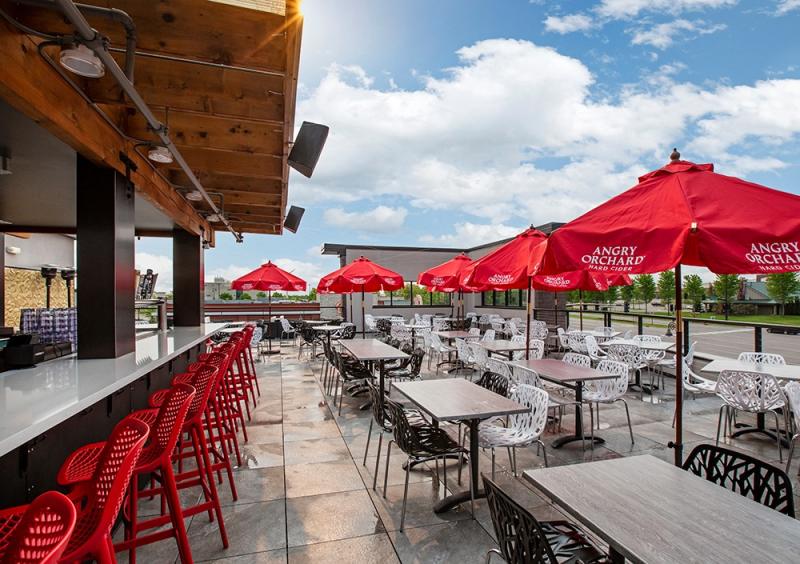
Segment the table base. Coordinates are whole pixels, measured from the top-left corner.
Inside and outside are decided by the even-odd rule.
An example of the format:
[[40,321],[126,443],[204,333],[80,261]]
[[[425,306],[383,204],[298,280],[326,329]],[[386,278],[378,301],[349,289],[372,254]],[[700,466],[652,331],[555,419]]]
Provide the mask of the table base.
[[[469,489],[446,497],[436,503],[433,509],[435,514],[440,514],[448,511],[463,503],[469,504],[471,499]],[[475,500],[486,498],[486,494],[484,490],[478,490],[474,496]]]
[[[741,423],[735,425],[739,429],[731,434],[731,438],[738,438],[744,435],[756,433],[762,434],[770,438],[772,441],[777,442],[778,438],[778,432],[775,430],[771,430],[765,427],[760,427],[758,426],[754,427]],[[782,432],[780,432],[781,440],[781,444],[783,448],[789,448],[790,444]]]
[[[567,444],[572,442],[581,441],[585,440],[591,442],[593,437],[587,436],[583,437],[576,435],[570,435],[563,437],[559,438],[553,441],[552,448],[558,449]],[[604,444],[605,440],[601,437],[595,436],[594,439],[594,443],[600,445]]]

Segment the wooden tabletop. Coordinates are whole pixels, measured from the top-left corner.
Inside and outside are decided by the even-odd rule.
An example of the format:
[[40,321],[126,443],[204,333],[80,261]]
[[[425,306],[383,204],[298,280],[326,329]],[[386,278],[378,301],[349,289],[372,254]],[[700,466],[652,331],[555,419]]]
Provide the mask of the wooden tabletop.
[[302,320],[308,325],[313,325],[311,326],[320,325],[324,325],[328,323],[327,321],[321,320]]
[[342,326],[332,325],[317,325],[312,328],[316,331],[327,332],[333,332],[339,330],[344,328]]
[[471,335],[468,331],[458,330],[445,330],[441,331],[432,332],[442,338],[448,339],[463,338],[461,339],[474,338],[480,338],[480,335]]
[[635,345],[645,350],[649,350],[666,351],[671,349],[675,346],[675,342],[665,341],[638,341],[631,339],[619,339],[615,338],[600,344],[601,346],[606,347],[613,345]]
[[359,360],[366,361],[400,359],[408,358],[409,355],[391,346],[376,339],[354,339],[342,342],[342,346],[350,352],[353,356]]
[[610,379],[616,376],[605,374],[595,369],[587,367],[575,365],[554,359],[525,359],[513,362],[513,364],[535,371],[542,378],[553,382],[566,384],[592,380]]
[[525,350],[526,346],[524,342],[521,343],[503,339],[497,339],[490,341],[480,341],[478,344],[490,352],[500,353],[505,352],[511,352]]
[[796,365],[773,365],[750,363],[732,359],[721,359],[714,360],[703,367],[701,371],[712,373],[718,373],[724,370],[728,370],[758,372],[771,374],[781,380],[800,380],[800,366]]
[[800,551],[800,522],[652,456],[645,455],[543,469],[525,471],[524,477],[629,561],[636,563],[694,563],[797,562]]
[[523,405],[492,392],[460,377],[434,380],[394,383],[393,387],[430,416],[439,421],[478,419],[485,419],[489,417],[526,412],[528,408]]

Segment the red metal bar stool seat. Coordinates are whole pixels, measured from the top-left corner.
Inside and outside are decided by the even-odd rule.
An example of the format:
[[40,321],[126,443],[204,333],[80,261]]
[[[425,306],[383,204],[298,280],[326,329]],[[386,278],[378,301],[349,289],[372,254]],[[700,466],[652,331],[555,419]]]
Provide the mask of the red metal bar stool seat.
[[77,515],[76,508],[71,500],[59,492],[49,491],[40,495],[29,505],[21,506],[0,511],[0,564],[56,564],[64,551],[75,526]]

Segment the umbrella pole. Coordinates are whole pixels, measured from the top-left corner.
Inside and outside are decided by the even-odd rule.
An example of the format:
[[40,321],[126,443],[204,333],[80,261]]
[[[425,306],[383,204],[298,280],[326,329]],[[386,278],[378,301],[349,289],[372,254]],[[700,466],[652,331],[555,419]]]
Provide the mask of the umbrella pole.
[[525,333],[526,337],[526,355],[525,357],[528,361],[530,353],[530,330],[531,322],[532,302],[531,295],[532,281],[532,277],[528,275],[527,301],[526,316],[526,329]]
[[580,331],[583,331],[583,294],[582,290],[579,290],[579,309],[580,327]]
[[681,264],[675,266],[675,295],[676,317],[675,344],[676,369],[675,373],[676,383],[675,422],[675,438],[674,443],[669,444],[674,450],[674,461],[676,466],[680,467],[682,463],[683,442],[682,444],[683,426],[683,332],[682,307],[682,291]]
[[365,339],[365,296],[364,287],[362,284],[361,298],[362,298],[361,302],[362,322],[362,339]]
[[352,294],[350,294],[347,298],[349,302],[350,308],[350,317],[349,321],[354,324],[353,304]]

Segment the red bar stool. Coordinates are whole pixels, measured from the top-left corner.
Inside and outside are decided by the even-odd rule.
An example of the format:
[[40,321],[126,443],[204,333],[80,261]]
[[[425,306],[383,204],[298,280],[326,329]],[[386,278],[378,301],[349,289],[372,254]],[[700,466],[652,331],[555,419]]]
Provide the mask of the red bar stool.
[[75,527],[77,514],[75,506],[71,500],[59,492],[49,491],[40,495],[29,505],[12,508],[0,511],[0,564],[56,564],[64,551]]
[[249,370],[249,363],[246,356],[246,337],[243,332],[236,332],[231,335],[227,342],[235,344],[236,348],[234,358],[232,365],[233,373],[237,391],[242,395],[249,421],[251,419],[250,406],[249,402],[251,397],[254,407],[257,401],[254,388],[251,382],[251,376]]
[[[86,468],[82,461],[96,458],[96,464],[88,479],[74,483],[67,495],[77,507],[77,519],[75,528],[60,562],[73,562],[93,559],[101,564],[116,563],[111,536],[111,529],[123,502],[135,466],[149,434],[149,425],[131,417],[126,417],[114,429],[107,442],[87,445],[76,451],[67,460],[62,468],[73,466],[80,472]],[[82,451],[89,451],[90,456],[84,456]],[[97,444],[103,444],[98,451]]]
[[[216,351],[225,354],[229,357],[227,369],[225,372],[222,384],[223,388],[223,400],[230,420],[236,430],[241,426],[244,440],[248,441],[244,414],[246,410],[249,416],[248,400],[245,389],[241,385],[241,376],[234,369],[235,361],[237,357],[239,345],[239,341],[234,340],[230,340],[217,347]],[[245,407],[242,407],[243,402]]]
[[[254,325],[248,325],[243,329],[245,339],[244,348],[245,364],[249,364],[249,368],[248,372],[251,385],[254,385],[259,398],[261,396],[260,387],[258,381],[254,359],[251,348],[253,335],[255,330]],[[254,406],[257,399],[254,398]]]
[[[185,458],[193,457],[196,461],[197,469],[183,471],[179,470],[175,477],[178,490],[199,486],[203,492],[204,502],[183,509],[183,516],[191,516],[203,512],[208,512],[211,521],[216,517],[223,546],[228,548],[228,540],[223,519],[214,475],[215,467],[212,463],[209,452],[209,442],[206,437],[205,414],[208,407],[209,399],[213,394],[218,381],[219,368],[209,365],[203,365],[195,373],[177,375],[173,380],[177,384],[186,383],[195,388],[196,392],[190,406],[181,430],[181,435],[188,435],[190,447],[187,446],[187,441],[180,437],[175,459],[179,461]],[[165,396],[162,390],[150,396],[149,403],[152,407],[159,407]],[[234,488],[232,470],[228,459],[227,465],[231,487]]]

